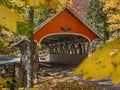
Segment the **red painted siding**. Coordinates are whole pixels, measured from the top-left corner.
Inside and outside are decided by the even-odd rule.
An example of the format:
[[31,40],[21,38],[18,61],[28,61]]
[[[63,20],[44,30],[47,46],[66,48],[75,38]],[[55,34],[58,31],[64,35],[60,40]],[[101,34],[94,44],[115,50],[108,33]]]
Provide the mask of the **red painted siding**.
[[93,39],[100,38],[94,33],[85,25],[79,20],[67,9],[64,10],[50,21],[37,31],[34,33],[34,38],[38,43],[41,39],[41,38],[49,34],[58,33],[64,32],[61,30],[61,26],[69,26],[71,27],[71,31],[70,29],[69,33],[75,33],[84,35],[90,39],[92,41]]

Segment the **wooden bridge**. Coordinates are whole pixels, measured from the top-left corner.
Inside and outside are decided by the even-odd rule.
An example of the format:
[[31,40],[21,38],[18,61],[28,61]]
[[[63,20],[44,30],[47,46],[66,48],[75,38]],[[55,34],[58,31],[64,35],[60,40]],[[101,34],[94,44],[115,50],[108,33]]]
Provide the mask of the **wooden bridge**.
[[[54,16],[48,19],[38,27],[37,27],[35,32],[34,33],[34,39],[35,41],[38,45],[43,44],[48,48],[50,55],[50,62],[54,63],[58,63],[70,65],[77,65],[88,56],[89,53],[92,53],[93,49],[94,51],[94,46],[95,46],[97,42],[101,37],[95,32],[86,24],[82,21],[79,17],[71,8],[67,7],[58,13]],[[2,67],[4,67],[8,76],[3,75],[5,76],[2,77],[14,77],[15,73],[14,72],[16,66],[18,77],[16,74],[16,77],[19,82],[16,82],[19,84],[15,85],[21,87],[26,86],[26,68],[23,67],[26,67],[26,52],[23,52],[27,50],[26,40],[21,40],[17,45],[16,43],[16,47],[20,47],[21,52],[22,56],[20,60],[20,64],[22,59],[22,64],[17,66],[13,65],[0,65]],[[35,66],[37,66],[36,63]],[[22,44],[19,44],[20,43]]]
[[38,45],[42,44],[46,45],[50,53],[50,62],[56,63],[69,64],[69,65],[78,64],[85,58],[87,57],[90,52],[91,54],[94,49],[94,47],[99,39],[100,39],[100,36],[95,32],[86,24],[82,21],[79,17],[71,8],[67,7],[65,9],[58,13],[54,16],[48,19],[38,27],[37,27],[35,32],[34,33],[34,39],[37,43]]

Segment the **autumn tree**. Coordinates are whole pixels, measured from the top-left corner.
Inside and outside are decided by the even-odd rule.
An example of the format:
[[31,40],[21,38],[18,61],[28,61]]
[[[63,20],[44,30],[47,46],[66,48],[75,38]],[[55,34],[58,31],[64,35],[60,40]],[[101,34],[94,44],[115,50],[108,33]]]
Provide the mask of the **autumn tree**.
[[[13,5],[11,1],[9,0],[0,0],[0,9],[1,7],[0,16],[0,21],[1,19],[0,24],[0,45],[1,47],[0,54],[5,55],[14,55],[13,48],[14,39],[14,35],[10,33],[13,32],[11,33],[15,33],[17,28],[16,29],[17,22],[22,22],[24,21],[23,18],[19,17],[21,16],[17,14],[19,13],[13,12],[10,10],[11,9],[13,10],[16,6],[17,8],[16,4],[13,9],[13,6]],[[11,31],[11,32],[7,32],[9,31],[7,30]],[[18,10],[18,8],[15,9]],[[10,9],[8,9],[9,7]]]
[[104,39],[104,43],[106,39],[107,41],[109,34],[109,33],[106,27],[107,27],[106,22],[106,15],[103,11],[102,8],[103,10],[103,5],[104,5],[102,1],[100,0],[90,0],[90,3],[86,13],[86,21],[87,23],[91,28],[99,33],[100,33],[100,34]]
[[[35,26],[34,19],[34,17],[36,9],[37,7],[37,9],[42,6],[44,7],[45,6],[49,7],[53,9],[57,9],[61,2],[62,1],[54,0],[8,0],[4,1],[6,0],[1,0],[0,3],[1,4],[0,7],[1,11],[0,12],[0,21],[1,19],[0,25],[1,25],[5,27],[11,31],[15,33],[17,32],[23,34],[23,36],[28,36],[26,37],[27,39],[27,62],[28,60],[27,65],[27,87],[32,87],[33,85],[33,68],[34,52],[34,47],[33,34]],[[24,16],[25,19],[21,18],[20,16]],[[13,12],[15,11],[18,12],[18,13]],[[38,13],[40,13],[39,10]],[[69,0],[71,1],[73,0]],[[19,15],[17,14],[19,13]],[[17,23],[18,22],[20,23]]]
[[120,6],[120,0],[103,0],[104,4],[103,10],[104,12],[107,16],[108,29],[111,31],[116,30],[120,30],[120,9],[119,4]]
[[[100,80],[104,78],[108,78],[112,79],[113,84],[118,84],[119,86],[120,82],[120,58],[119,60],[120,52],[120,37],[116,37],[118,38],[110,42],[108,42],[103,46],[97,49],[96,50],[93,54],[93,55],[90,56],[83,61],[79,66],[72,74],[72,75],[81,74],[82,74],[84,79],[91,79]],[[106,19],[107,24],[106,26],[108,30],[113,31],[117,31],[117,33],[119,32],[120,28],[119,24],[120,20],[120,9],[119,4],[120,6],[120,0],[99,0],[101,1],[105,4],[103,4],[103,9],[102,9],[104,13],[105,13],[107,18]],[[95,2],[93,3],[96,3],[96,0],[91,0]],[[96,15],[95,19],[97,17]]]
[[3,29],[0,33],[0,49],[1,47],[0,51],[0,55],[15,55],[13,47],[13,38],[14,38],[12,34],[6,31],[3,31]]

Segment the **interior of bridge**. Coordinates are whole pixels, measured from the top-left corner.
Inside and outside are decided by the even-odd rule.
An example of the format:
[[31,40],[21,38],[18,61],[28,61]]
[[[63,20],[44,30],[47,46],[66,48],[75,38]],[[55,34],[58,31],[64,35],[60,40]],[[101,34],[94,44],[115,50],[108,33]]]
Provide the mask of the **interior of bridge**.
[[56,35],[51,35],[46,37],[42,39],[41,44],[43,44],[47,46],[49,50],[50,54],[69,54],[67,55],[76,54],[88,54],[88,50],[90,45],[90,43],[88,39],[80,35],[70,34],[54,34]]

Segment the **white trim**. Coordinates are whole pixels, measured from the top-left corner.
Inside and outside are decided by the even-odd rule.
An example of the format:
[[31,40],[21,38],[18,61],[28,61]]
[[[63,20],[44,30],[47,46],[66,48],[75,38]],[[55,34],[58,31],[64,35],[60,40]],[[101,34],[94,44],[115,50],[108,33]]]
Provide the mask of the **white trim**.
[[86,36],[82,34],[76,33],[67,33],[69,32],[65,33],[61,32],[63,33],[54,33],[46,35],[45,36],[41,38],[39,42],[36,43],[39,44],[40,44],[43,39],[49,36],[56,35],[61,35],[68,34],[71,35],[69,34],[74,35],[78,35],[83,37],[87,39],[89,41],[90,45],[92,41]]
[[91,42],[95,41],[96,40],[101,40],[97,38],[97,39],[92,40]]
[[34,39],[35,43],[36,41],[37,46],[41,46],[40,45],[38,41]]

